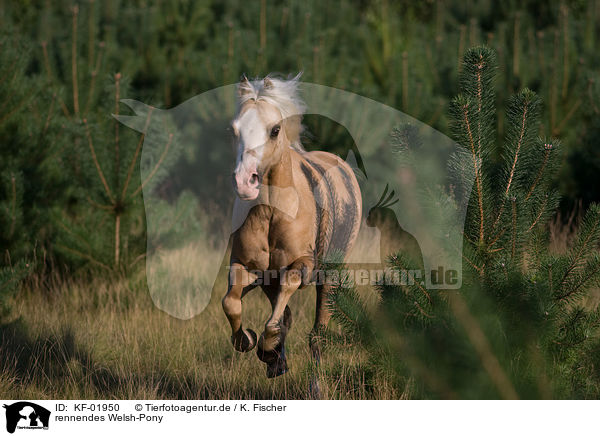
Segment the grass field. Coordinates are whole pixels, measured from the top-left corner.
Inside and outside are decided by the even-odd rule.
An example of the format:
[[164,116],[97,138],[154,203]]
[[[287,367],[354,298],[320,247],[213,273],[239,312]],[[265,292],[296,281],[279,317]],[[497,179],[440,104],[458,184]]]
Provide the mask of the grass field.
[[[314,322],[315,290],[313,286],[298,291],[291,300],[293,326],[286,342],[290,372],[275,379],[267,379],[265,366],[253,351],[243,354],[234,351],[229,340],[230,330],[220,302],[226,288],[224,273],[220,275],[208,306],[200,315],[186,321],[174,318],[156,307],[148,291],[143,272],[136,277],[118,280],[69,281],[46,279],[42,284],[33,277],[13,300],[11,315],[0,327],[0,396],[5,398],[128,399],[308,399],[311,381],[318,379],[322,399],[408,399],[411,393],[398,391],[391,384],[389,374],[375,373],[368,361],[366,352],[356,345],[344,344],[329,345],[325,350],[321,366],[316,371],[312,366],[306,338]],[[270,304],[259,288],[244,297],[244,325],[260,333],[270,313]],[[562,226],[558,220],[550,225],[552,251],[559,252],[567,250],[573,226]],[[367,304],[375,301],[376,296],[372,289],[364,286],[360,291]],[[596,289],[583,302],[595,308],[600,301],[600,293]],[[180,268],[190,268],[189,262],[182,262],[180,252],[173,253]],[[329,328],[339,328],[333,322]]]
[[[253,351],[243,354],[234,351],[229,341],[230,331],[220,303],[221,295],[214,295],[205,311],[191,320],[183,321],[170,316],[155,307],[142,280],[124,282],[94,282],[85,284],[74,282],[58,282],[51,285],[51,292],[44,291],[43,286],[34,283],[26,288],[14,299],[11,321],[3,325],[0,332],[0,396],[5,398],[176,399],[307,399],[312,373],[306,337],[313,323],[315,289],[311,287],[299,291],[290,303],[295,323],[287,339],[289,373],[275,379],[265,378],[265,367]],[[386,386],[385,378],[370,386],[364,384],[365,356],[360,350],[350,346],[338,346],[327,351],[318,374],[322,397],[332,399],[371,399],[398,398],[403,395]],[[268,316],[270,305],[259,289],[244,297],[244,308],[248,326],[259,332]]]

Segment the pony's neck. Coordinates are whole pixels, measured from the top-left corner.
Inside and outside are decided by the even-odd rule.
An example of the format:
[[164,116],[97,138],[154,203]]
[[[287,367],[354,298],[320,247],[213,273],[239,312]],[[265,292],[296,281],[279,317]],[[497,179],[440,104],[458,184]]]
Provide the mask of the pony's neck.
[[292,153],[296,153],[291,148],[286,147],[278,161],[269,170],[265,175],[263,182],[267,189],[263,191],[263,195],[262,200],[271,207],[272,213],[276,213],[277,210],[283,213],[292,219],[296,217],[299,209],[299,199],[298,194],[294,185],[292,162]]
[[281,188],[291,187],[294,185],[292,171],[292,148],[286,147],[282,152],[281,157],[276,163],[274,163],[266,174],[263,182],[269,186],[275,186]]

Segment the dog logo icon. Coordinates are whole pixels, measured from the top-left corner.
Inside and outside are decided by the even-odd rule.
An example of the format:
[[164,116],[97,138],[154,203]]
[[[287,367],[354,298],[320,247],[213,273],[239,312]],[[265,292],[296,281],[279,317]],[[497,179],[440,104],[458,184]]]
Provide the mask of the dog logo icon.
[[9,433],[14,433],[17,428],[22,429],[48,429],[50,416],[51,412],[45,408],[31,402],[21,401],[23,402],[17,402],[10,405],[2,405],[6,410],[6,428]]

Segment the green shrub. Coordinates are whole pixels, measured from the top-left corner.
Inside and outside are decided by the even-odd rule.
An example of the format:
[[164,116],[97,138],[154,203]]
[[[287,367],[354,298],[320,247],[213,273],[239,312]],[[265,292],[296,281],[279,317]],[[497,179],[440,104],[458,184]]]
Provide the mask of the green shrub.
[[[379,285],[382,299],[376,317],[371,317],[352,288],[337,287],[332,294],[332,312],[351,339],[370,350],[372,364],[391,375],[401,391],[409,385],[412,397],[507,398],[597,398],[600,392],[597,364],[599,310],[589,310],[579,303],[600,276],[600,256],[597,249],[600,238],[600,205],[591,205],[570,249],[564,254],[549,253],[546,225],[557,205],[558,197],[550,185],[559,149],[558,141],[537,139],[541,101],[531,90],[524,90],[509,100],[505,141],[498,145],[493,127],[495,108],[493,86],[495,71],[495,53],[486,47],[467,50],[461,74],[461,94],[452,101],[451,110],[455,138],[473,159],[475,181],[464,227],[463,286],[459,291],[429,290],[419,283],[403,285]],[[414,268],[407,256],[399,253],[388,260],[392,269],[409,270]]]

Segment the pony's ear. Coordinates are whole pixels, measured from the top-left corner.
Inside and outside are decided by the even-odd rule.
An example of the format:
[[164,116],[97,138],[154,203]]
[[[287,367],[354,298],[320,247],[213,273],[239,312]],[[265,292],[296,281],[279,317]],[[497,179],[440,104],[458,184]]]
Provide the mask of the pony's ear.
[[274,86],[273,82],[267,77],[266,76],[263,80],[263,85],[264,89],[268,90],[273,88]]
[[248,79],[245,74],[242,77],[238,86],[238,94],[240,98],[247,96],[247,95],[255,93],[254,87],[252,85]]

